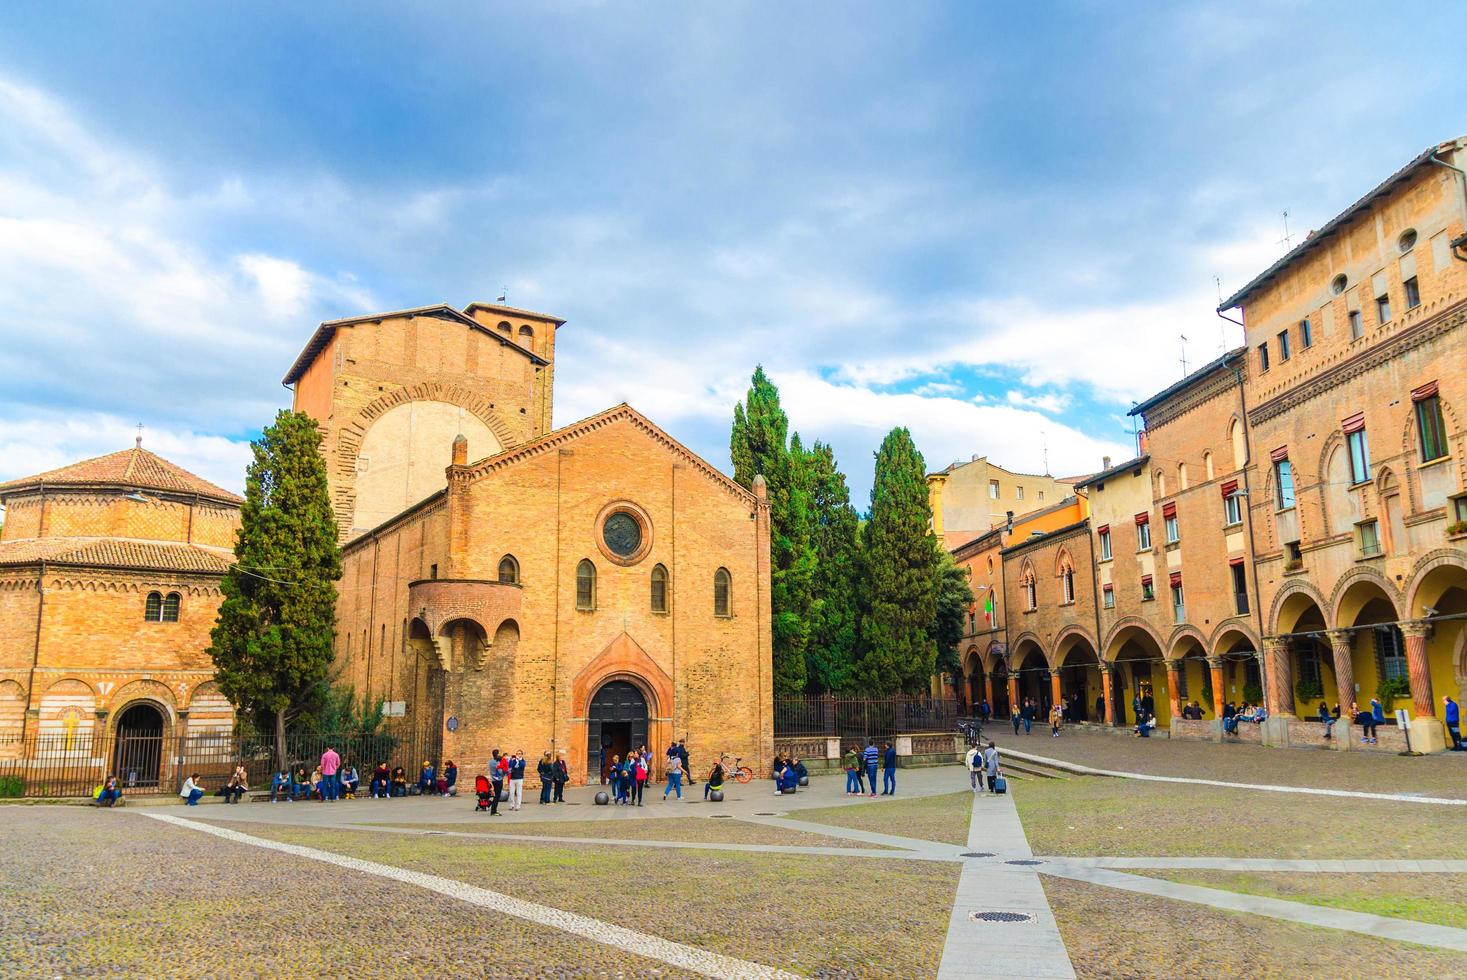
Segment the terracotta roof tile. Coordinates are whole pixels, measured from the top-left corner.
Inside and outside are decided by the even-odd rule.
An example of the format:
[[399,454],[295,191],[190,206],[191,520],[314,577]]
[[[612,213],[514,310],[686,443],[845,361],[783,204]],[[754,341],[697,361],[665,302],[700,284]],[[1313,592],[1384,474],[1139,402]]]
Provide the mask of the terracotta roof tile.
[[53,470],[0,484],[0,494],[44,484],[50,486],[75,485],[110,485],[134,489],[192,493],[234,503],[243,503],[241,498],[138,446],[130,449],[78,462]]
[[169,571],[223,574],[232,562],[232,555],[226,551],[182,543],[170,543],[111,538],[42,538],[0,543],[0,566],[29,565],[44,561],[61,565],[106,568],[142,568]]

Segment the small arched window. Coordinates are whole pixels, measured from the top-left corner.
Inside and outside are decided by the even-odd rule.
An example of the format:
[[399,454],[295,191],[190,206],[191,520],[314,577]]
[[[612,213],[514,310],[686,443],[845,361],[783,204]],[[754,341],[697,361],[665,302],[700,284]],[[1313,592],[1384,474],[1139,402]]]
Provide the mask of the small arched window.
[[1189,485],[1187,466],[1185,462],[1179,462],[1178,467],[1178,486],[1179,490],[1184,490],[1188,489]]
[[510,323],[501,321],[497,326],[497,330],[506,337],[512,336],[512,329]]
[[176,592],[169,592],[163,600],[161,621],[166,622],[178,622],[182,595]]
[[725,617],[731,616],[731,575],[725,568],[719,568],[716,572],[714,578],[714,612],[716,616]]
[[1074,573],[1072,568],[1067,564],[1061,571],[1063,605],[1075,602],[1074,581]]
[[532,328],[526,324],[520,327],[518,334],[520,345],[528,349],[533,349],[534,339],[534,332]]
[[577,565],[576,576],[576,606],[578,610],[589,611],[595,609],[596,589],[596,569],[593,563],[588,559],[584,559]]
[[650,608],[653,613],[668,613],[668,599],[667,595],[668,575],[666,568],[659,563],[652,569],[650,584]]
[[1235,468],[1242,469],[1246,459],[1246,448],[1243,429],[1239,420],[1235,419],[1230,423],[1229,436],[1232,447]]
[[150,592],[146,598],[145,609],[145,621],[154,622],[161,621],[162,613],[162,595],[158,592]]
[[1204,466],[1205,480],[1210,481],[1214,478],[1214,465],[1212,455],[1210,451],[1203,452],[1203,462]]
[[1030,611],[1037,609],[1037,585],[1032,568],[1025,567],[1021,582],[1025,597],[1026,609]]
[[519,584],[519,569],[517,561],[512,555],[504,555],[498,565],[498,581],[502,584]]
[[1157,498],[1166,496],[1166,480],[1164,472],[1159,469],[1154,472],[1155,493]]

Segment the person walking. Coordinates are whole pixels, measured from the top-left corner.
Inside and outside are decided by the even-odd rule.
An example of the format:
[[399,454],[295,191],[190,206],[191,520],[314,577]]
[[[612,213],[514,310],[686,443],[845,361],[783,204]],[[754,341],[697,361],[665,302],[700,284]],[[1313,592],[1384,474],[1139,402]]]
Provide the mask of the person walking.
[[324,801],[334,802],[340,798],[340,781],[339,774],[341,763],[340,757],[332,745],[328,744],[320,759],[320,769],[323,781],[322,796]]
[[507,759],[501,753],[500,749],[496,748],[492,750],[491,759],[489,763],[489,777],[492,783],[495,808],[492,812],[497,814],[497,805],[502,798],[505,790],[504,781],[508,771]]
[[842,762],[847,776],[846,795],[862,795],[860,772],[860,757],[856,746],[852,744],[845,755]]
[[693,771],[691,767],[689,754],[684,740],[679,740],[677,744],[677,749],[683,773],[689,786],[694,785]]
[[1049,714],[1049,720],[1052,732],[1052,737],[1059,738],[1063,719],[1063,710],[1060,704],[1056,703],[1051,708]]
[[878,763],[880,754],[873,740],[868,738],[863,754],[863,760],[869,785],[869,797],[874,798],[878,795],[876,788]]
[[1026,698],[1021,712],[1024,730],[1025,735],[1032,735],[1032,725],[1036,715],[1036,709],[1033,700]]
[[883,795],[895,795],[897,756],[895,748],[889,743],[885,743],[883,755]]
[[667,757],[667,783],[662,800],[666,802],[669,792],[675,792],[678,800],[682,801],[682,764],[680,756],[674,751],[670,751]]
[[1011,707],[1011,719],[1014,735],[1018,736],[1022,721],[1022,715],[1019,706],[1016,704]]
[[991,794],[996,792],[996,783],[999,773],[999,762],[998,751],[994,742],[990,741],[983,755],[983,762],[988,790]]
[[1458,704],[1451,696],[1443,696],[1444,710],[1444,720],[1446,728],[1452,742],[1451,751],[1463,751],[1463,746],[1460,729],[1460,709]]
[[984,751],[981,745],[976,745],[966,751],[965,760],[965,767],[969,773],[970,785],[974,793],[980,793],[984,791]]
[[550,804],[554,778],[554,767],[551,753],[546,750],[537,766],[537,774],[541,782],[539,805],[545,805]]
[[554,764],[554,768],[552,777],[553,793],[552,803],[564,803],[564,789],[569,779],[568,766],[565,759],[565,750],[558,751]]

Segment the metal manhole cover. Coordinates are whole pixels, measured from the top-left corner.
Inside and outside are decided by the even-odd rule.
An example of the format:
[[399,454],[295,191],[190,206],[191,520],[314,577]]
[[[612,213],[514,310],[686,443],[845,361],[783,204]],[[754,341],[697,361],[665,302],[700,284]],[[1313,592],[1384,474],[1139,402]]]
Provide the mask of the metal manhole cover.
[[713,819],[732,819],[732,815],[726,814],[715,814],[710,816]]
[[986,858],[995,856],[994,852],[963,852],[959,855],[968,858]]
[[968,918],[972,921],[984,923],[1021,923],[1035,921],[1032,914],[1008,911],[973,911],[968,914]]
[[1037,860],[1021,859],[1019,860],[1010,860],[1005,862],[1006,864],[1024,866],[1034,866],[1042,864],[1044,862]]
[[759,811],[754,815],[771,816],[775,816],[778,814],[776,812],[764,811]]
[[443,835],[447,832],[433,830],[425,831],[425,835]]

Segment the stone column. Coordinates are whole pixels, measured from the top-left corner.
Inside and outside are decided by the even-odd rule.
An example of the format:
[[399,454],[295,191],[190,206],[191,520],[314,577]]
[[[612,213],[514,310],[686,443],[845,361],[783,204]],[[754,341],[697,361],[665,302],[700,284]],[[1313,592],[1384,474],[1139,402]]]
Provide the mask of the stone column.
[[1106,725],[1112,725],[1116,724],[1112,692],[1113,676],[1113,665],[1108,662],[1103,661],[1098,665],[1101,673],[1104,707],[1104,718]]
[[1344,630],[1331,630],[1326,635],[1331,648],[1336,682],[1336,695],[1341,711],[1341,717],[1334,727],[1333,738],[1335,748],[1348,751],[1353,745],[1352,733],[1353,714],[1350,710],[1351,703],[1358,699],[1354,689],[1352,633]]
[[1052,695],[1052,704],[1063,704],[1062,696],[1061,671],[1059,668],[1050,668],[1050,672]]
[[1427,622],[1410,622],[1400,624],[1405,640],[1407,663],[1413,703],[1413,714],[1409,730],[1412,750],[1424,753],[1443,751],[1447,745],[1445,727],[1436,715],[1427,650],[1427,642],[1432,628]]
[[1263,668],[1267,710],[1270,717],[1293,717],[1295,713],[1289,649],[1286,641],[1279,637],[1264,640]]
[[1418,717],[1435,717],[1435,707],[1427,653],[1427,640],[1431,627],[1425,623],[1413,622],[1401,624],[1401,630],[1405,639],[1405,648],[1413,705],[1413,714]]
[[1169,699],[1170,717],[1173,721],[1181,718],[1181,707],[1179,673],[1182,665],[1179,660],[1166,660],[1166,671]]
[[1011,711],[1015,707],[1019,706],[1019,688],[1017,675],[1013,673],[1008,673],[1008,680],[1009,703]]
[[1224,660],[1220,657],[1208,657],[1207,662],[1209,670],[1215,717],[1220,719],[1227,699],[1226,695],[1224,673]]

